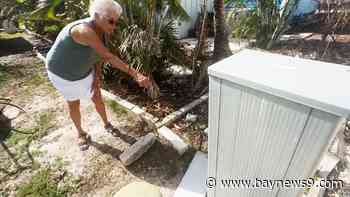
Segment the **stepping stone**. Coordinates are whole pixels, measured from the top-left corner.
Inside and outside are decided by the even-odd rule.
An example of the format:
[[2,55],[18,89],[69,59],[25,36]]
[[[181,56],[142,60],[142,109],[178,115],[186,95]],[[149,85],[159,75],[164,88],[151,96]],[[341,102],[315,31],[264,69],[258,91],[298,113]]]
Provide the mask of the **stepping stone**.
[[19,115],[21,111],[18,109],[14,107],[6,107],[4,110],[3,114],[9,119],[13,119],[15,118]]
[[159,187],[153,185],[145,182],[134,182],[124,187],[115,194],[114,197],[162,197]]

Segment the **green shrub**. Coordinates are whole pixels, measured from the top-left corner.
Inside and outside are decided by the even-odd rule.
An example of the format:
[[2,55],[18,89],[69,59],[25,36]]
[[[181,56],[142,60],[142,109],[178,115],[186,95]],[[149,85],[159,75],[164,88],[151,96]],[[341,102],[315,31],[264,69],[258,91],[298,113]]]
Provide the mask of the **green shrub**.
[[228,23],[231,29],[232,35],[233,38],[242,39],[252,39],[256,37],[256,26],[258,18],[257,17],[257,13],[255,9],[254,11],[250,12],[243,13],[230,16],[228,20]]
[[49,169],[45,169],[40,171],[32,177],[30,181],[27,183],[19,186],[17,193],[17,197],[64,197],[68,195],[69,189],[67,188],[59,188],[57,183],[55,182],[51,176],[51,173]]

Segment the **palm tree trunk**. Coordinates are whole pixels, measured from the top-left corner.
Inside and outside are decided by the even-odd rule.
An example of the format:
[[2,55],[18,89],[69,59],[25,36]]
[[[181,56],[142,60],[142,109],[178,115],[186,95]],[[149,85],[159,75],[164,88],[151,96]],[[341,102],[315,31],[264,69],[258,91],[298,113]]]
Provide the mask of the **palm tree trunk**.
[[215,62],[220,60],[228,56],[232,55],[232,53],[229,47],[229,42],[228,35],[229,37],[228,29],[226,26],[225,22],[224,11],[224,0],[215,0],[214,2],[216,29],[214,44],[214,58],[213,58]]

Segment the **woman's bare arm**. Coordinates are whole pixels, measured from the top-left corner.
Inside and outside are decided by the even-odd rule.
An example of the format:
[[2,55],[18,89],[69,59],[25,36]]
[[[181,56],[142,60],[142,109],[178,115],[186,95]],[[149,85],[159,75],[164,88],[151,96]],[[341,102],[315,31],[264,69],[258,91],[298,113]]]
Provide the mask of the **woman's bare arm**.
[[135,78],[138,78],[139,73],[128,65],[121,60],[117,56],[113,54],[105,47],[100,39],[96,33],[91,28],[86,25],[81,25],[83,26],[76,27],[72,29],[71,34],[74,40],[82,44],[88,45],[89,46],[96,50],[96,51],[104,60],[105,61],[111,63],[111,66],[120,70],[130,75]]

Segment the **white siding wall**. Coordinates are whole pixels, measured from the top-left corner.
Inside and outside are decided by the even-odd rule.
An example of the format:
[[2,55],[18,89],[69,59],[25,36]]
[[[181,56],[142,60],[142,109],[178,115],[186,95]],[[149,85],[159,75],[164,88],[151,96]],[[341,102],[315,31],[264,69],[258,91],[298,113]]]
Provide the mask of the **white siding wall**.
[[[200,12],[202,4],[203,4],[203,0],[181,0],[181,3],[184,8],[187,11],[188,15],[192,18],[188,21],[178,21],[177,25],[178,25],[177,29],[179,38],[183,38],[188,36],[188,31],[195,26],[195,22]],[[208,11],[213,11],[213,1],[215,0],[207,0],[208,2]]]

